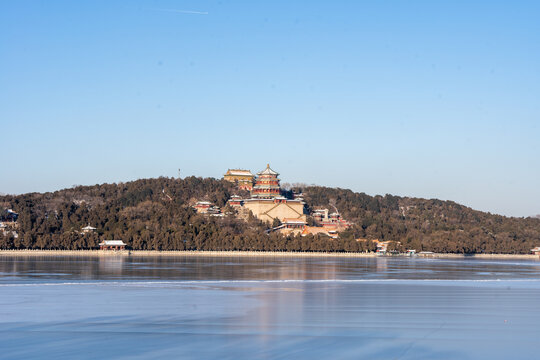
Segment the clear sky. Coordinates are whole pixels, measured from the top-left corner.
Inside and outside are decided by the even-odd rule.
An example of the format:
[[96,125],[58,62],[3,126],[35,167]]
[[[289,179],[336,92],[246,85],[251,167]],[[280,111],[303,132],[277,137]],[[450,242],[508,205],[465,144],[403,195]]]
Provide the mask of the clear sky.
[[374,194],[389,194],[453,200],[477,209],[512,216],[529,216],[540,212],[540,1],[318,1],[55,1],[0,1],[0,137],[3,159],[0,169],[0,193],[46,192],[79,184],[128,181],[139,178],[164,176],[189,175],[220,177],[229,168],[263,169],[268,163],[281,174],[282,181],[312,183]]

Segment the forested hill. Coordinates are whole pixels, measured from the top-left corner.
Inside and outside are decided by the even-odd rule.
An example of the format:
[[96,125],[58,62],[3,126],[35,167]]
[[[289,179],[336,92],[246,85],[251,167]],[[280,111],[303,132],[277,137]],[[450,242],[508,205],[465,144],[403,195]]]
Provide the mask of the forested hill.
[[[265,235],[266,226],[256,219],[240,220],[233,215],[220,218],[199,215],[189,206],[198,200],[208,200],[228,211],[226,204],[231,194],[237,193],[233,184],[220,180],[190,177],[181,180],[169,178],[146,179],[125,183],[81,186],[50,193],[32,193],[14,196],[0,196],[0,215],[8,208],[20,213],[15,230],[19,236],[15,238],[11,231],[0,232],[0,249],[82,249],[95,248],[100,241],[106,239],[123,239],[132,249],[182,250],[186,249],[213,250],[361,251],[374,248],[370,242],[356,242],[357,238],[400,241],[405,249],[465,253],[528,253],[531,248],[540,245],[540,218],[511,218],[480,212],[449,201],[430,200],[390,196],[372,196],[347,190],[321,187],[306,187],[302,189],[309,209],[317,206],[336,207],[344,218],[355,224],[337,240],[313,236],[288,238],[275,234]],[[97,231],[91,234],[81,234],[81,229],[87,225],[95,226]]]
[[466,253],[529,253],[531,248],[540,245],[540,219],[531,217],[527,218],[508,217],[477,211],[451,201],[443,201],[435,199],[425,199],[391,196],[370,196],[363,193],[355,193],[350,190],[321,187],[304,187],[305,199],[311,207],[333,204],[345,218],[355,223],[351,234],[357,238],[379,239],[400,241],[405,248],[437,252]]
[[[79,186],[50,193],[32,193],[14,196],[0,196],[0,209],[10,208],[19,213],[17,231],[19,235],[16,239],[8,231],[7,236],[0,236],[0,248],[73,249],[83,249],[96,248],[99,242],[106,239],[121,239],[134,249],[174,250],[193,249],[219,249],[224,244],[231,244],[231,249],[242,248],[247,240],[254,242],[264,237],[265,228],[257,219],[252,219],[248,222],[238,220],[231,216],[221,219],[207,218],[197,214],[190,206],[198,200],[208,200],[219,206],[224,206],[234,189],[234,185],[224,181],[191,177],[181,180],[163,177],[155,179],[145,179],[124,183],[87,186]],[[88,225],[98,228],[95,233],[81,234],[81,229]]]

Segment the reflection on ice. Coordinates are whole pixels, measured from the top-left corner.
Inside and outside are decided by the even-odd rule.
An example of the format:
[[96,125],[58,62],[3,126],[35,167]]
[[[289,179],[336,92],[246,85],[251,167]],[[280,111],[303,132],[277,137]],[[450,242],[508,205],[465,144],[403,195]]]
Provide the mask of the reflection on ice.
[[107,273],[118,277],[122,275],[124,267],[125,257],[120,255],[121,256],[106,256],[98,257],[99,264],[99,268],[100,272]]
[[[61,281],[72,279],[85,280],[116,280],[120,279],[173,280],[284,280],[307,279],[319,280],[324,279],[444,279],[512,279],[517,278],[534,279],[540,276],[540,261],[510,261],[454,260],[406,258],[301,258],[257,257],[253,258],[239,257],[150,257],[146,258],[119,256],[93,257],[14,257],[0,257],[0,272],[9,276],[18,276],[31,281],[37,280],[30,274],[37,274],[41,277]],[[5,278],[0,278],[0,282],[10,281]]]
[[121,260],[110,258],[101,260],[84,258],[79,260],[1,258],[0,271],[16,276],[3,277],[0,283],[0,344],[3,359],[46,358],[124,358],[271,359],[275,358],[390,359],[530,359],[536,357],[540,318],[540,273],[528,263],[521,266],[473,261],[424,261],[416,259],[372,259],[359,261],[328,259],[231,259],[215,258],[194,260],[188,258],[143,260],[125,257]]

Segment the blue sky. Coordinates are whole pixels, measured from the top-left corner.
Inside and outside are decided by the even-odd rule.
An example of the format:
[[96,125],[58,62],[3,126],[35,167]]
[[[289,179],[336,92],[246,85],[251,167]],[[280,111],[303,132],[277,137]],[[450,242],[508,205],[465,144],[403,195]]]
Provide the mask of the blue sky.
[[540,212],[540,3],[532,1],[309,1],[235,1],[0,1],[0,116],[4,159],[0,172],[0,193],[46,192],[78,184],[113,182],[177,174],[219,177],[229,168],[263,169],[267,162],[280,173],[283,181],[342,187],[368,193],[448,199],[482,210],[512,216],[529,216]]

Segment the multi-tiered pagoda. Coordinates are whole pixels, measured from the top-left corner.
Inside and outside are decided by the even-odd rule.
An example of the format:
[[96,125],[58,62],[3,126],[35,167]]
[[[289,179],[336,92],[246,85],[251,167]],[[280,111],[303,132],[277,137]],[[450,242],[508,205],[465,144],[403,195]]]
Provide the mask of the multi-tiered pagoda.
[[256,174],[258,175],[255,185],[251,191],[252,198],[266,199],[270,199],[282,196],[281,194],[278,176],[279,174],[271,169],[268,163],[266,169]]

